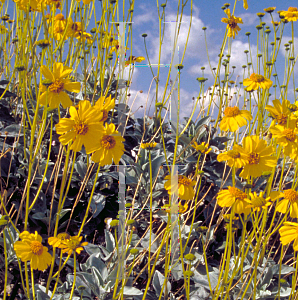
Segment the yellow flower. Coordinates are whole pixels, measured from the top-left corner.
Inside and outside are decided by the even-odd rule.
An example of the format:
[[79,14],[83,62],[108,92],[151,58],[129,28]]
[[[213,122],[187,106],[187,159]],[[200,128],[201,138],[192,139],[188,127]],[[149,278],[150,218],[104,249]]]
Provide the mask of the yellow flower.
[[[70,25],[72,24],[72,20],[69,18],[67,21],[64,17],[63,14],[57,14],[54,18],[53,33],[54,39],[58,40],[59,42],[62,38],[67,39],[71,34]],[[52,30],[49,31],[52,32]]]
[[76,37],[79,42],[83,43],[87,42],[88,44],[92,44],[93,42],[93,38],[91,34],[86,32],[79,32],[77,36]]
[[123,137],[119,134],[119,132],[115,130],[115,126],[112,122],[111,124],[106,124],[104,129],[99,140],[100,145],[98,150],[93,154],[91,158],[94,162],[98,162],[101,165],[109,165],[114,161],[115,164],[118,164],[124,152],[124,146],[123,142],[125,141]]
[[279,229],[280,236],[280,240],[283,245],[286,245],[290,243],[294,240],[294,242],[293,247],[294,251],[298,251],[298,223],[290,222],[284,222],[283,226]]
[[7,29],[4,25],[0,25],[0,34],[5,34],[8,30]]
[[280,12],[280,16],[283,16],[285,20],[287,20],[289,22],[293,21],[297,21],[298,17],[298,12],[297,7],[290,7],[289,6],[288,11],[284,11]]
[[85,242],[81,243],[81,241],[83,237],[73,236],[72,236],[68,239],[66,239],[57,247],[63,249],[62,252],[63,253],[68,253],[68,255],[71,255],[74,251],[79,254],[85,249],[82,247],[88,245],[88,242]]
[[101,110],[99,111],[103,113],[103,116],[101,120],[99,121],[104,122],[107,120],[108,116],[108,112],[114,108],[115,106],[115,99],[110,97],[112,96],[110,95],[109,97],[105,97],[103,96],[99,98],[95,104],[94,108]]
[[42,7],[43,9],[42,1],[44,0],[14,0],[14,1],[17,5],[19,9],[24,11],[27,12],[32,11],[36,11],[41,12]]
[[139,57],[131,56],[128,58],[129,59],[125,61],[125,66],[128,66],[130,64],[134,64],[136,62],[141,62],[145,60],[145,58],[143,57]]
[[243,0],[243,6],[247,11],[248,7],[247,0]]
[[186,212],[188,208],[188,202],[185,202],[183,205],[180,201],[178,204],[179,209],[179,213],[182,214]]
[[237,36],[239,31],[241,30],[238,25],[238,23],[244,24],[243,23],[241,18],[238,18],[233,15],[231,15],[230,10],[231,9],[226,9],[224,12],[227,14],[228,18],[222,18],[222,20],[220,20],[224,23],[227,23],[228,31],[228,37],[233,37],[234,40],[235,36],[235,32]]
[[250,203],[249,207],[253,208],[254,211],[260,211],[263,209],[268,209],[266,208],[272,204],[270,196],[266,198],[264,198],[264,192],[260,192],[259,197],[256,192],[252,193],[249,193],[250,197],[250,200],[247,201]]
[[68,75],[72,72],[72,69],[60,63],[55,62],[53,66],[53,72],[50,71],[47,66],[44,65],[40,67],[41,72],[46,79],[47,88],[43,84],[41,88],[43,92],[40,97],[40,104],[45,106],[47,102],[52,110],[59,106],[60,102],[64,108],[66,108],[72,105],[72,101],[70,99],[68,95],[64,90],[66,90],[70,92],[74,92],[78,93],[80,91],[81,85],[79,82],[72,82],[68,79]]
[[49,237],[48,240],[48,244],[54,247],[59,247],[61,243],[62,243],[66,240],[70,238],[70,235],[67,233],[60,233],[55,237]]
[[272,86],[273,82],[269,79],[263,76],[258,74],[252,73],[249,78],[243,80],[243,84],[244,86],[248,86],[247,89],[247,91],[256,90],[259,88],[265,89],[269,89]]
[[234,107],[227,107],[224,111],[224,116],[221,121],[219,126],[221,130],[226,131],[231,130],[229,131],[235,132],[238,128],[246,125],[248,119],[248,121],[252,120],[252,116],[251,116],[250,112],[249,112],[245,110],[241,110],[236,106]]
[[156,147],[157,143],[156,142],[152,142],[150,143],[141,143],[141,147],[142,149],[146,149],[151,150]]
[[288,208],[289,203],[290,205],[290,214],[291,218],[298,218],[298,194],[295,190],[291,189],[286,189],[288,190],[284,190],[282,194],[281,192],[281,197],[285,197],[276,205],[276,211],[280,212],[284,214],[285,214]]
[[232,207],[234,204],[234,212],[239,214],[243,213],[245,214],[249,214],[250,210],[248,201],[246,193],[243,192],[237,188],[229,186],[227,190],[223,190],[218,193],[217,200],[218,205],[222,207]]
[[23,231],[19,236],[23,241],[18,241],[14,243],[14,249],[17,255],[23,262],[30,261],[31,267],[38,270],[43,271],[50,265],[52,260],[52,256],[48,252],[48,248],[42,245],[42,238],[35,230],[35,234],[31,234],[27,231]]
[[276,8],[277,7],[267,7],[269,8],[265,8],[264,11],[268,13],[272,13]]
[[[84,4],[85,5],[91,4],[89,3],[92,1],[94,0],[82,0]],[[77,0],[77,2],[80,2],[80,0]]]
[[271,146],[267,147],[265,140],[260,140],[258,136],[249,136],[244,138],[243,147],[239,149],[240,154],[248,160],[248,163],[244,167],[241,173],[240,172],[240,177],[245,178],[245,179],[250,177],[248,176],[257,177],[261,176],[263,172],[270,171],[276,166],[277,158],[272,156],[274,152],[274,148]]
[[218,154],[217,159],[219,162],[223,161],[227,161],[228,166],[237,168],[237,169],[242,167],[248,163],[248,159],[246,155],[244,156],[239,151],[242,147],[238,145],[234,145],[232,150],[230,150],[226,152]]
[[[173,176],[174,182],[171,181],[171,175],[167,175],[164,180],[167,180],[164,185],[164,188],[168,191],[169,195],[176,194],[178,191],[179,198],[182,200],[190,200],[194,198],[195,193],[193,187],[196,183],[194,181],[182,175],[178,175],[178,179],[176,174]],[[178,181],[178,186],[177,184]]]
[[56,9],[60,9],[61,7],[61,0],[44,0],[45,4],[51,6],[51,5],[55,6]]
[[88,154],[100,148],[99,136],[101,136],[103,131],[103,125],[98,121],[102,118],[102,114],[92,107],[89,101],[85,100],[79,102],[77,110],[76,107],[72,106],[69,108],[70,118],[62,118],[56,126],[56,132],[60,135],[59,140],[63,145],[67,145],[68,143],[73,142],[70,149],[76,152],[80,151],[84,144],[87,155]]
[[289,156],[294,159],[297,155],[298,151],[298,130],[295,126],[295,128],[286,128],[280,125],[275,125],[277,126],[273,126],[269,129],[272,134],[272,138],[276,138],[277,143],[281,145],[283,147],[284,155]]
[[195,141],[193,145],[190,145],[194,148],[196,148],[194,149],[202,154],[207,154],[211,152],[212,150],[213,149],[209,148],[209,144],[205,144],[205,142],[203,142],[199,145],[198,146],[197,141],[196,143]]
[[281,105],[280,100],[276,99],[272,101],[274,106],[268,105],[266,105],[265,109],[269,111],[271,115],[274,119],[275,123],[276,123],[279,125],[286,126],[287,124],[288,119],[291,114],[291,112],[289,109],[290,101],[284,99]]

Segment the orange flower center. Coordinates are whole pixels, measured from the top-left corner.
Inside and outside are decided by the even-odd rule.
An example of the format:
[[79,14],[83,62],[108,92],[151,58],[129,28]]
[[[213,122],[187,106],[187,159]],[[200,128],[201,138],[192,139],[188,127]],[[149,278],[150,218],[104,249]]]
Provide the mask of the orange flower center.
[[293,129],[288,128],[284,130],[283,133],[288,141],[293,142],[295,142],[296,136],[296,135],[293,130]]
[[33,253],[33,254],[37,255],[41,255],[43,252],[43,245],[38,241],[32,241],[30,245],[31,250]]
[[249,159],[249,164],[258,164],[260,160],[260,155],[257,153],[253,152],[252,151],[249,155],[248,161]]
[[107,135],[103,137],[101,141],[102,146],[107,149],[111,149],[115,147],[116,143],[116,141],[114,137],[109,135]]
[[230,150],[227,152],[228,156],[229,156],[234,159],[240,158],[240,156],[241,156],[239,152],[235,150]]
[[88,125],[83,123],[78,123],[74,125],[74,129],[77,134],[80,135],[85,135],[88,131]]
[[240,114],[240,111],[238,107],[227,107],[224,112],[224,115],[227,117],[234,117]]
[[180,175],[178,178],[178,184],[181,184],[186,186],[190,186],[192,182],[193,181],[188,178]]
[[277,122],[279,125],[283,125],[287,124],[287,115],[283,114],[279,114],[276,118]]
[[253,73],[252,73],[250,77],[251,80],[255,82],[264,82],[265,80],[264,76]]
[[231,17],[228,21],[228,26],[232,29],[236,28],[237,27],[237,23],[233,16],[231,16]]
[[56,79],[54,83],[53,83],[49,86],[49,90],[54,93],[59,93],[63,91],[64,87],[64,83],[58,79]]
[[103,109],[102,111],[103,115],[102,120],[101,118],[100,122],[103,122],[107,120],[108,116],[108,112],[107,111]]
[[291,189],[286,190],[284,191],[284,195],[285,199],[287,199],[291,201],[293,203],[298,201],[298,193],[295,191]]
[[239,200],[243,200],[247,198],[246,194],[240,190],[234,187],[230,187],[228,188],[230,193],[233,197],[234,197]]
[[289,7],[288,10],[290,12],[297,12],[297,7]]

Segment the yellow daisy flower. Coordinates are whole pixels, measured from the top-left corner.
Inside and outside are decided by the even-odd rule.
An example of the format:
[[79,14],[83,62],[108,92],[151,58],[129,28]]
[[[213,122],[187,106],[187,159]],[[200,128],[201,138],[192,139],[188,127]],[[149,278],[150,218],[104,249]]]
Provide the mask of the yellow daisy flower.
[[256,90],[259,88],[265,89],[269,89],[272,86],[273,82],[269,79],[263,76],[258,74],[252,73],[249,78],[243,80],[243,85],[246,86],[247,86],[247,91]]
[[37,269],[43,272],[50,265],[52,260],[52,256],[48,252],[48,248],[42,245],[42,238],[35,230],[35,234],[31,234],[27,231],[23,231],[19,236],[23,241],[18,241],[14,243],[14,249],[16,253],[17,257],[19,257],[23,262],[30,261],[30,264],[33,269]]
[[41,12],[42,6],[42,0],[14,0],[14,1],[17,5],[19,9],[24,11],[27,12],[32,11],[36,11]]
[[279,14],[284,17],[284,19],[288,21],[289,22],[293,21],[297,21],[298,17],[298,11],[297,7],[289,7],[287,11],[283,11]]
[[274,148],[271,146],[267,147],[265,140],[260,140],[258,136],[249,136],[244,138],[243,147],[239,149],[240,154],[248,160],[248,163],[244,167],[240,175],[241,178],[257,177],[261,176],[263,172],[270,171],[276,166],[277,158],[272,156],[274,152]]
[[48,240],[48,244],[54,247],[59,247],[61,243],[63,243],[65,240],[70,239],[70,235],[67,233],[60,233],[55,237],[49,237]]
[[74,92],[78,93],[80,91],[81,85],[79,82],[72,82],[67,78],[72,71],[72,69],[66,66],[61,63],[55,62],[53,66],[53,72],[50,71],[47,66],[44,65],[40,67],[41,72],[46,79],[46,84],[48,88],[43,84],[41,88],[42,92],[43,92],[40,97],[40,104],[45,106],[47,102],[50,108],[54,109],[58,107],[61,102],[64,109],[72,105],[72,101],[70,99],[68,95],[64,90],[66,90],[70,92]]
[[[243,6],[247,11],[248,7],[247,0],[243,0]],[[241,0],[239,0],[239,1],[240,1]]]
[[[91,4],[89,3],[92,1],[94,0],[82,0],[84,4],[85,5]],[[80,2],[80,0],[77,0],[77,2]]]
[[276,99],[272,101],[273,102],[273,106],[270,105],[266,105],[265,109],[269,111],[271,115],[274,119],[275,123],[279,125],[286,126],[287,124],[288,119],[291,114],[291,112],[289,109],[290,101],[284,99],[281,105],[280,100]]
[[105,128],[100,137],[99,142],[100,145],[97,151],[95,151],[91,158],[95,162],[99,163],[101,165],[109,165],[114,161],[115,164],[118,164],[124,152],[124,146],[123,142],[125,141],[123,137],[119,134],[119,132],[115,130],[115,124],[105,124]]
[[141,143],[141,148],[144,149],[151,150],[155,148],[157,144],[156,142],[153,142],[149,143]]
[[66,253],[69,255],[71,255],[74,251],[79,254],[85,249],[82,247],[88,245],[88,242],[85,242],[81,243],[81,241],[83,237],[73,236],[72,236],[68,239],[66,239],[57,247],[63,249],[62,252],[62,253]]
[[227,23],[228,31],[228,37],[233,37],[234,40],[235,36],[235,32],[237,36],[239,31],[241,30],[238,25],[238,23],[239,23],[243,24],[242,19],[238,17],[238,18],[233,15],[231,15],[230,10],[231,9],[226,9],[224,12],[227,14],[228,18],[222,18],[222,20],[220,20],[224,23]]
[[268,13],[272,13],[276,8],[277,7],[267,7],[269,8],[265,8],[264,11]]
[[205,144],[205,142],[202,142],[199,146],[196,141],[195,143],[194,141],[193,145],[191,145],[196,151],[201,153],[202,154],[207,154],[211,152],[212,150],[212,148],[209,148],[209,144]]
[[248,158],[245,154],[245,156],[239,151],[242,147],[238,145],[234,145],[232,150],[227,151],[223,153],[218,154],[217,159],[219,162],[223,161],[227,161],[227,163],[229,167],[234,167],[237,169],[242,167],[248,163]]
[[282,194],[281,192],[281,197],[284,197],[284,199],[280,200],[280,201],[276,206],[276,211],[280,212],[284,214],[285,214],[288,208],[289,203],[290,205],[290,214],[291,218],[298,218],[298,194],[295,190],[291,189],[286,189],[288,190],[284,190]]
[[108,112],[114,108],[115,106],[115,99],[110,97],[112,96],[110,95],[109,97],[105,97],[103,96],[99,98],[95,104],[95,108],[100,110],[103,114],[103,116],[101,120],[99,121],[104,122],[107,120],[108,116]]
[[[69,24],[71,23],[70,18],[68,21],[65,19],[63,14],[57,14],[54,18],[53,36],[55,40],[56,40],[60,41],[62,38],[66,39],[69,37],[70,33]],[[50,32],[52,32],[51,29]]]
[[93,42],[93,37],[90,33],[84,32],[78,32],[76,37],[79,42],[83,43],[87,42],[88,44],[92,44]]
[[[168,192],[169,195],[171,195],[178,192],[179,198],[182,200],[190,200],[194,198],[195,194],[193,187],[195,184],[195,182],[187,177],[179,174],[177,179],[177,175],[174,175],[174,179],[176,178],[175,182],[171,183],[171,175],[167,175],[165,178],[166,182],[165,181],[164,187]],[[174,183],[178,182],[178,185]]]
[[280,125],[275,125],[277,126],[273,126],[269,129],[272,134],[272,138],[276,138],[277,143],[281,145],[283,148],[284,154],[287,156],[291,156],[289,157],[294,158],[297,156],[298,150],[298,130],[295,126],[294,130],[293,128],[286,128]]
[[227,190],[223,190],[218,193],[217,200],[218,205],[222,207],[232,207],[234,204],[234,212],[239,214],[243,213],[245,214],[249,214],[250,210],[249,204],[246,193],[243,192],[237,188],[229,186]]
[[98,137],[101,136],[104,129],[102,125],[99,121],[102,117],[102,114],[92,107],[89,101],[85,100],[78,103],[78,108],[72,106],[69,108],[70,118],[62,118],[56,126],[56,132],[60,135],[59,140],[63,145],[67,145],[68,143],[73,142],[70,149],[76,152],[80,151],[83,144],[87,154],[88,154],[100,148],[100,143]]
[[130,56],[128,59],[128,60],[125,61],[125,66],[128,66],[130,64],[134,64],[136,62],[141,62],[145,60],[145,58],[141,56],[141,57]]
[[280,240],[283,245],[286,245],[294,241],[293,247],[294,251],[298,251],[298,223],[290,222],[284,222],[283,226],[279,229],[280,236]]
[[219,126],[221,130],[226,131],[231,130],[229,131],[235,132],[240,127],[247,125],[247,119],[248,121],[252,120],[252,116],[251,116],[250,112],[249,112],[245,110],[241,110],[236,106],[234,107],[227,107],[224,111],[224,116],[221,121]]
[[270,196],[266,198],[264,198],[264,196],[265,192],[260,192],[259,197],[256,192],[252,192],[254,193],[249,193],[250,197],[250,200],[247,201],[250,203],[249,207],[253,208],[254,211],[261,211],[262,209],[266,209],[272,204]]

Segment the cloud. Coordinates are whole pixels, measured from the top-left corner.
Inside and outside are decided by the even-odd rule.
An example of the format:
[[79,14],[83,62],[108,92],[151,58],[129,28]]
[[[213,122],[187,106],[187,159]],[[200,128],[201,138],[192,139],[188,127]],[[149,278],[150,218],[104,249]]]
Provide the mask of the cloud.
[[246,27],[258,24],[258,21],[259,17],[254,13],[243,13],[236,17],[240,17],[242,19],[243,23],[243,24],[240,25],[241,29],[242,27]]

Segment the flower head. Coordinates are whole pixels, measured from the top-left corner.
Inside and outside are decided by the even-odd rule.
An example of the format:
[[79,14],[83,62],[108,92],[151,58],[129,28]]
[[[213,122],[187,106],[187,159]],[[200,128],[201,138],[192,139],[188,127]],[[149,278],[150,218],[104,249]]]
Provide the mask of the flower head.
[[99,122],[102,117],[102,113],[100,113],[92,107],[89,101],[85,100],[78,103],[78,108],[71,106],[69,110],[71,118],[62,118],[56,126],[56,132],[60,135],[59,140],[63,145],[73,142],[70,149],[76,152],[80,151],[84,144],[87,155],[88,154],[98,149],[101,147],[100,143],[99,138],[104,130],[102,124]]
[[202,154],[207,154],[211,152],[212,150],[212,148],[209,148],[209,144],[205,144],[205,142],[203,142],[199,145],[198,146],[197,142],[194,142],[192,146],[196,151],[201,153]]
[[276,8],[277,7],[267,7],[269,8],[265,8],[264,11],[268,13],[272,13]]
[[224,12],[227,14],[228,18],[222,18],[222,20],[220,20],[224,23],[227,23],[228,31],[228,37],[233,37],[234,40],[235,36],[235,32],[237,36],[239,31],[241,30],[238,25],[238,23],[239,23],[243,24],[242,19],[238,17],[238,18],[233,15],[231,15],[230,10],[231,9],[226,9]]
[[125,66],[128,66],[130,64],[134,64],[136,62],[141,62],[145,60],[145,58],[141,56],[141,57],[130,56],[128,59],[128,60],[125,61]]
[[288,190],[284,190],[282,194],[281,192],[281,197],[285,197],[277,203],[276,207],[276,211],[280,212],[284,214],[285,214],[287,210],[289,205],[290,205],[290,214],[291,218],[298,218],[298,194],[295,190],[291,189],[286,189]]
[[283,245],[286,245],[294,241],[293,247],[294,251],[298,251],[298,223],[290,222],[285,222],[283,225],[279,230],[280,236],[280,240]]
[[33,269],[37,269],[43,271],[50,265],[52,260],[52,256],[48,252],[48,248],[42,245],[42,238],[35,230],[35,234],[31,234],[27,231],[23,231],[19,236],[23,241],[18,241],[14,243],[14,249],[17,255],[23,262],[30,261],[31,266]]
[[298,11],[297,7],[289,7],[287,11],[284,11],[280,12],[280,16],[285,17],[283,18],[289,22],[293,21],[297,21],[298,17]]
[[269,105],[266,105],[265,109],[268,111],[269,111],[275,122],[274,123],[279,125],[286,126],[287,124],[288,118],[290,117],[291,113],[290,108],[289,110],[290,101],[284,99],[281,105],[280,100],[276,99],[272,101],[273,102],[273,106]]
[[60,233],[55,237],[49,237],[48,240],[48,244],[54,247],[59,247],[61,243],[62,243],[66,240],[70,238],[70,235],[67,233]]
[[62,252],[63,253],[68,253],[68,255],[71,255],[74,251],[79,254],[85,249],[82,247],[88,245],[88,242],[85,242],[81,243],[81,241],[83,237],[73,236],[72,236],[68,239],[66,239],[57,247],[63,249]]
[[218,205],[222,207],[232,207],[234,204],[234,212],[239,214],[243,213],[248,215],[250,211],[249,204],[246,193],[243,192],[237,188],[229,186],[227,190],[223,190],[218,193],[217,200]]
[[269,89],[273,83],[271,80],[263,76],[258,74],[252,73],[249,78],[243,80],[243,84],[244,86],[248,86],[247,89],[247,91],[253,90],[257,90],[259,88],[265,89]]
[[94,108],[101,110],[99,111],[103,113],[103,116],[101,120],[99,121],[103,122],[107,120],[108,116],[108,112],[114,108],[115,106],[115,99],[110,97],[112,96],[110,95],[109,97],[105,97],[103,96],[99,98],[95,104]]
[[195,182],[185,176],[181,175],[174,175],[172,179],[172,175],[168,175],[164,178],[167,180],[164,185],[165,189],[168,191],[169,195],[176,194],[178,191],[179,198],[182,200],[189,200],[193,199],[194,195],[195,195],[193,187],[195,184]]
[[231,167],[240,168],[244,166],[248,163],[248,159],[246,155],[243,156],[243,153],[240,152],[241,146],[235,144],[232,150],[227,151],[223,153],[218,154],[217,159],[219,162],[223,161],[227,161],[228,166]]
[[78,93],[80,91],[81,85],[79,82],[72,82],[67,78],[72,71],[72,69],[60,63],[55,62],[53,66],[53,72],[49,70],[47,66],[41,66],[41,71],[47,82],[46,86],[42,85],[41,89],[43,93],[41,94],[40,99],[40,104],[45,106],[47,102],[52,110],[59,106],[60,102],[64,108],[66,108],[72,105],[72,102],[67,94],[64,90],[66,90],[70,92],[74,92]]
[[272,204],[271,199],[272,198],[268,197],[264,198],[264,192],[260,192],[260,193],[258,196],[256,192],[252,193],[249,193],[250,197],[250,200],[247,201],[251,204],[249,206],[254,209],[253,210],[257,211],[261,211],[263,209],[268,209],[266,208]]
[[245,110],[241,110],[236,106],[234,107],[227,107],[224,111],[224,116],[221,121],[219,126],[221,130],[226,131],[231,130],[229,131],[235,132],[238,128],[246,125],[247,124],[247,120],[252,120],[252,116],[251,116],[250,112],[249,112]]
[[238,149],[243,157],[249,161],[244,167],[241,173],[240,172],[240,177],[244,178],[253,177],[257,177],[261,176],[263,172],[270,171],[276,166],[277,158],[271,155],[274,153],[274,148],[271,146],[267,146],[265,140],[260,140],[258,136],[249,136],[244,138],[243,147]]
[[119,132],[115,130],[115,126],[112,122],[111,124],[106,124],[104,129],[99,140],[99,149],[93,154],[91,158],[94,162],[98,162],[102,165],[109,165],[114,161],[115,164],[118,164],[124,152],[124,146],[123,142],[125,141],[123,137],[119,134]]
[[141,143],[141,147],[142,149],[146,149],[151,150],[155,148],[157,144],[156,142],[152,142],[150,143]]

